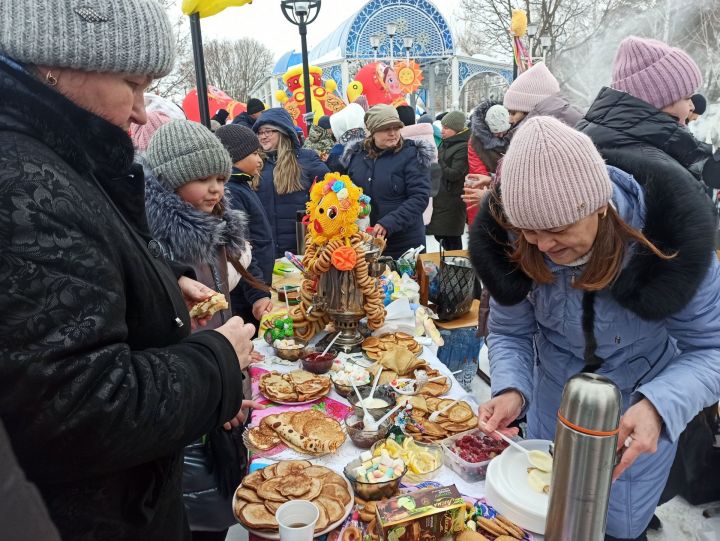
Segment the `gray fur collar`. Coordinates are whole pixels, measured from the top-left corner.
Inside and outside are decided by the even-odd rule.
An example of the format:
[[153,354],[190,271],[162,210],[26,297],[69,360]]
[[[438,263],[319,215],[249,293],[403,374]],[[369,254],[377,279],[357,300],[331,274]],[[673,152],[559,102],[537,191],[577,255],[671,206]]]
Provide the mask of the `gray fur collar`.
[[[415,147],[418,161],[423,167],[428,168],[434,163],[436,154],[436,149],[433,144],[423,140],[415,140],[403,139],[403,149],[410,147]],[[346,144],[341,159],[341,164],[347,168],[353,155],[363,151],[364,140],[356,140]]]
[[214,260],[219,246],[225,246],[228,256],[239,258],[244,249],[247,236],[247,217],[243,211],[229,209],[229,198],[224,198],[226,211],[222,218],[197,210],[159,182],[153,173],[145,166],[145,193],[147,217],[152,235],[161,245],[170,259],[193,265]]

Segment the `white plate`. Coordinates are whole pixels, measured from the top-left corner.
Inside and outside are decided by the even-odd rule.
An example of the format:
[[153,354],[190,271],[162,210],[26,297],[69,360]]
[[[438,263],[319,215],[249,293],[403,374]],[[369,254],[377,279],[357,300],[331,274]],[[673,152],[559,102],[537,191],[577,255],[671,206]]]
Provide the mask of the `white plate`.
[[[544,533],[549,498],[547,494],[535,492],[530,486],[527,479],[527,469],[530,465],[525,454],[509,446],[500,455],[490,462],[487,471],[485,483],[487,501],[502,514],[522,528],[541,534]],[[539,450],[548,452],[551,442],[547,440],[521,440],[516,443],[529,450]]]
[[[354,494],[351,483],[341,474],[338,474],[345,480],[351,499],[345,509],[345,512],[342,518],[336,522],[330,525],[325,529],[320,532],[314,534],[314,537],[318,537],[326,534],[332,531],[343,523],[350,514],[354,506]],[[279,533],[247,529],[247,531],[263,539],[276,540],[280,539]]]

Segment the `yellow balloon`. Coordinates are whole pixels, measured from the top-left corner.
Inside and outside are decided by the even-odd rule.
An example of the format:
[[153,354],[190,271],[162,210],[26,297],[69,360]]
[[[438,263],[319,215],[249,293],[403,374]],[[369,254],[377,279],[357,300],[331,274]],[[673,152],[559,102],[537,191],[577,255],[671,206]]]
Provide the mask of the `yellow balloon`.
[[210,17],[219,13],[229,7],[236,7],[252,3],[252,0],[183,0],[182,6],[182,10],[185,15],[189,16],[195,13],[198,13],[200,18]]
[[357,81],[353,81],[348,85],[347,94],[348,102],[353,103],[363,92],[363,86],[361,82]]

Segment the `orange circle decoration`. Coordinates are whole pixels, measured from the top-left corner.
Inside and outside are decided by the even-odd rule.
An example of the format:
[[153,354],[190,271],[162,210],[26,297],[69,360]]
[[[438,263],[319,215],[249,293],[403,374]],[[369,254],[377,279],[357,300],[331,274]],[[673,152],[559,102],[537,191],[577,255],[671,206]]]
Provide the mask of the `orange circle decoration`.
[[350,246],[342,246],[333,251],[331,258],[332,265],[338,270],[343,271],[353,270],[357,262],[357,252]]
[[407,94],[416,92],[420,88],[423,78],[422,71],[419,65],[412,59],[409,63],[403,60],[396,63],[395,66],[402,92]]

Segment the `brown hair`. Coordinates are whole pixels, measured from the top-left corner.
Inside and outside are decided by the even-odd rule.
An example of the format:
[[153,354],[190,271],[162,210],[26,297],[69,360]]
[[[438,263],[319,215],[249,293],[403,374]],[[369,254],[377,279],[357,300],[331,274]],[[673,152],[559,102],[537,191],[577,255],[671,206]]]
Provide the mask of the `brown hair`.
[[[663,260],[670,260],[678,254],[665,255],[643,233],[624,222],[612,205],[607,205],[607,211],[599,220],[597,234],[593,245],[592,252],[583,272],[572,284],[574,288],[589,291],[598,291],[604,289],[615,281],[622,271],[623,261],[628,245],[632,242],[636,242]],[[547,265],[543,254],[535,245],[528,242],[522,232],[510,224],[503,212],[498,190],[494,189],[490,195],[490,210],[494,219],[505,229],[517,233],[512,245],[513,250],[509,258],[520,266],[522,271],[537,283],[546,284],[554,282],[554,277]]]
[[287,194],[303,190],[303,186],[301,181],[302,171],[297,159],[294,146],[289,136],[282,131],[278,131],[277,161],[273,173],[273,181],[277,194]]

